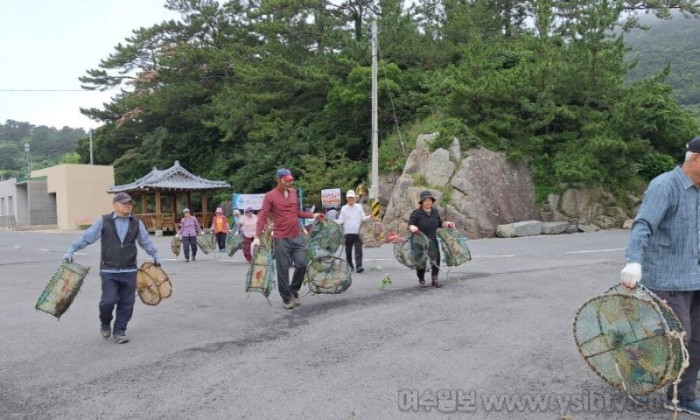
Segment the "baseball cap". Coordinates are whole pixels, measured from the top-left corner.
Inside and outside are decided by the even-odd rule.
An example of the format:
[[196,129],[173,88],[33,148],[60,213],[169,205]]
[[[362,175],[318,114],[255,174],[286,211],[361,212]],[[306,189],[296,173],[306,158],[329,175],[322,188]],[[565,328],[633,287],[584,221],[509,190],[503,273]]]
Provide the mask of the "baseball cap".
[[191,211],[187,208],[184,208],[183,211],[183,213],[188,213]]
[[346,198],[356,198],[356,194],[354,190],[348,190],[346,194]]
[[122,204],[133,202],[132,197],[128,194],[124,192],[120,192],[115,194],[113,198],[113,202],[118,202]]
[[700,153],[700,137],[697,137],[693,139],[686,145],[686,151],[689,152],[696,153]]
[[245,209],[245,213],[252,212],[254,209],[252,207],[248,207]]
[[285,168],[282,168],[277,170],[276,174],[277,178],[281,178],[288,182],[294,180],[294,178],[290,170]]

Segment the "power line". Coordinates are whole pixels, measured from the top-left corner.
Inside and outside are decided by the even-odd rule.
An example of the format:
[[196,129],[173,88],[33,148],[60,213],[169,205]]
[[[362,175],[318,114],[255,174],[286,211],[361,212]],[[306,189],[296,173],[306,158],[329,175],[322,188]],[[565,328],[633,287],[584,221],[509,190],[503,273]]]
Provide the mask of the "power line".
[[79,89],[0,89],[0,92],[92,92],[91,90]]

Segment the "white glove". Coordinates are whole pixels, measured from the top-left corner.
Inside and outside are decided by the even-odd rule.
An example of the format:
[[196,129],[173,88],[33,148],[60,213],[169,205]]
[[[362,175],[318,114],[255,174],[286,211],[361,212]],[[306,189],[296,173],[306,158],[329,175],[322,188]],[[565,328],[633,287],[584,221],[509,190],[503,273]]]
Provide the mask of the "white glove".
[[414,232],[414,234],[419,232],[419,230],[417,226],[413,225],[409,225],[409,229],[413,234]]
[[252,241],[251,246],[251,252],[254,252],[256,248],[260,245],[260,239],[258,238],[256,238]]
[[637,283],[641,279],[642,275],[642,267],[640,263],[630,262],[624,267],[621,272],[621,283],[625,286],[629,288],[635,288]]

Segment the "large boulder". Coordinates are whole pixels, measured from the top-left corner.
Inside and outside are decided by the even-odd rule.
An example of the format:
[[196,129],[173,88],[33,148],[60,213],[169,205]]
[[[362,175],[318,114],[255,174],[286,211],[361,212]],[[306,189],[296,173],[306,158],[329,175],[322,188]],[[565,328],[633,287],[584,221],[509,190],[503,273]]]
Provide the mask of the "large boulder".
[[458,139],[455,137],[452,142],[451,146],[449,148],[449,152],[451,160],[457,164],[461,161],[462,153],[460,144]]
[[537,213],[534,201],[534,189],[531,169],[523,162],[510,162],[504,153],[490,151],[480,146],[461,153],[458,140],[453,142],[449,150],[438,149],[431,153],[428,149],[438,134],[420,135],[401,175],[394,183],[394,188],[388,201],[385,222],[390,228],[400,231],[406,227],[410,213],[417,205],[417,198],[422,190],[429,188],[437,198],[436,206],[441,212],[443,220],[455,221],[469,238],[492,237],[496,232],[496,226],[535,218]]
[[513,223],[514,228],[516,237],[533,236],[540,235],[542,231],[542,223],[536,220],[528,220],[530,221],[525,221]]
[[386,173],[379,173],[379,183],[378,187],[379,201],[384,207],[388,206],[388,202],[399,178],[401,175],[401,173],[395,172],[390,172]]
[[431,154],[422,166],[422,171],[425,175],[426,182],[430,185],[440,186],[447,185],[455,170],[455,164],[450,159],[450,154],[446,149],[438,148]]
[[566,232],[567,228],[570,226],[568,222],[550,222],[546,223],[542,223],[542,234],[560,234]]

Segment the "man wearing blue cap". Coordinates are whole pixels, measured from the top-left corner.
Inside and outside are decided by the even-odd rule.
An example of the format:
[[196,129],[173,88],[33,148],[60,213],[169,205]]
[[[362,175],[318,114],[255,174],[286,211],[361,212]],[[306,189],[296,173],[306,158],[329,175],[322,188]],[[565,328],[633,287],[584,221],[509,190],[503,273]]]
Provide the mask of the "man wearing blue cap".
[[[101,216],[76,240],[70,245],[64,256],[65,260],[71,261],[76,252],[101,239],[101,251],[100,274],[102,282],[102,295],[99,305],[99,317],[101,324],[101,333],[104,338],[114,337],[114,341],[119,344],[127,343],[126,328],[132,316],[135,299],[137,267],[137,242],[154,260],[155,266],[160,266],[158,253],[143,223],[131,214],[133,205],[132,199],[127,193],[121,192],[113,196],[113,213]],[[112,330],[111,323],[116,305],[116,319]]]
[[[307,248],[302,237],[298,218],[317,218],[319,214],[302,211],[299,206],[299,202],[296,190],[292,186],[294,179],[290,170],[283,168],[276,171],[277,187],[265,194],[256,227],[255,238],[252,243],[253,252],[260,243],[261,236],[270,216],[274,225],[274,256],[276,263],[278,289],[285,309],[292,309],[301,304],[298,295],[306,270],[306,258]],[[289,270],[292,260],[295,268],[291,284],[289,280]]]
[[[683,374],[678,386],[679,410],[700,416],[700,399],[696,399],[696,386],[698,373],[700,369],[700,136],[687,143],[684,163],[652,180],[645,192],[641,206],[632,226],[625,256],[628,264],[621,270],[621,283],[632,289],[639,282],[654,292],[670,306],[681,323],[686,335],[690,364]],[[667,400],[663,407],[673,410],[673,385],[667,389]]]

